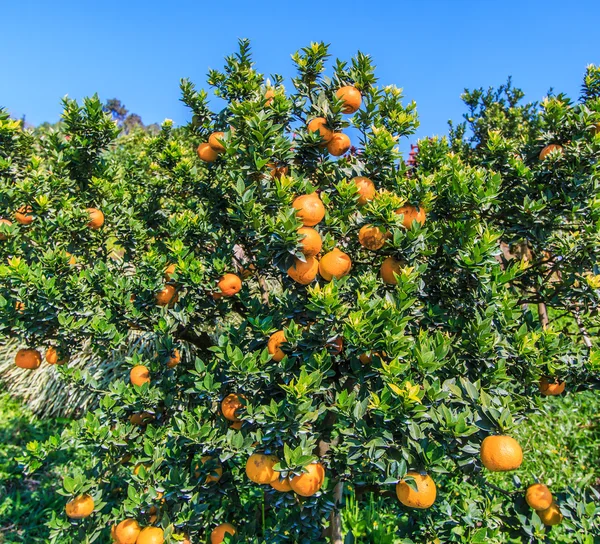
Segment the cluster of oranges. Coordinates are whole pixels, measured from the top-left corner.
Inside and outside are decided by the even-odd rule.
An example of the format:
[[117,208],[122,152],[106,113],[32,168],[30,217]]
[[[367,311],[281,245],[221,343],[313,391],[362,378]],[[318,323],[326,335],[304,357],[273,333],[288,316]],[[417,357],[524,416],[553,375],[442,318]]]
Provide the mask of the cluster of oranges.
[[[34,349],[21,349],[17,351],[15,358],[15,365],[20,368],[33,370],[40,367],[42,360],[42,356],[38,350]],[[68,355],[64,354],[61,349],[51,346],[46,351],[45,358],[48,363],[52,365],[57,365],[66,364],[69,359]]]
[[[322,241],[320,235],[313,227],[320,223],[325,216],[325,208],[318,194],[316,192],[299,196],[293,201],[292,205],[297,211],[297,217],[302,221],[303,225],[297,232],[302,236],[300,243],[304,259],[297,258],[287,272],[291,279],[306,286],[313,281],[318,274],[327,281],[344,277],[350,272],[352,265],[351,257],[337,247],[317,259],[322,247]],[[365,248],[371,251],[376,251],[382,248],[390,234],[383,231],[378,227],[370,225],[364,225],[360,230],[358,236],[359,243]],[[405,228],[410,228],[414,220],[423,225],[426,219],[426,211],[422,208],[407,204],[395,211],[402,216],[402,223]],[[371,180],[360,175],[352,180],[356,185],[358,193],[358,204],[363,205],[377,197],[375,186]],[[385,283],[395,285],[397,281],[395,275],[400,273],[403,263],[390,256],[381,263],[380,275]]]
[[[33,214],[33,208],[29,205],[24,205],[17,210],[14,215],[15,220],[18,224],[27,226],[32,224],[35,218]],[[89,221],[86,226],[93,230],[97,230],[103,226],[105,220],[103,212],[96,208],[85,208],[89,215]],[[12,226],[12,222],[9,220],[4,218],[0,219],[0,223],[8,226]],[[7,239],[6,235],[0,232],[0,241],[3,241]]]

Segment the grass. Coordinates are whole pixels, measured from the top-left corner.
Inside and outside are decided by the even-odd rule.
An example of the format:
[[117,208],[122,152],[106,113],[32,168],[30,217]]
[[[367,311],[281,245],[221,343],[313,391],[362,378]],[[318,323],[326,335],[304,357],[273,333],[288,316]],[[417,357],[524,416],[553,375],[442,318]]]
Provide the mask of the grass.
[[[440,542],[475,542],[496,543],[539,542],[566,543],[575,542],[592,543],[600,532],[599,522],[590,520],[587,534],[568,533],[564,524],[545,533],[542,528],[525,540],[522,534],[508,533],[502,526],[503,516],[523,513],[531,519],[534,515],[523,503],[517,494],[510,496],[464,481],[460,474],[439,479],[438,508],[426,513],[406,510],[392,497],[371,496],[359,505],[351,493],[347,495],[342,516],[346,544],[358,543],[393,544],[404,542],[434,542],[431,531],[425,536],[426,527],[446,526],[446,534],[440,536]],[[524,424],[516,428],[513,434],[522,444],[525,454],[525,461],[520,469],[512,473],[493,475],[489,480],[498,487],[513,492],[520,484],[522,490],[536,478],[546,483],[554,490],[560,490],[559,500],[566,501],[566,492],[579,496],[592,485],[600,489],[600,468],[598,461],[600,434],[599,399],[594,391],[556,398],[541,399],[547,414],[535,414]],[[18,459],[25,452],[27,443],[33,440],[43,441],[67,426],[69,421],[60,419],[38,419],[19,402],[2,393],[0,399],[0,544],[48,542],[49,531],[46,525],[52,511],[61,512],[64,506],[64,498],[56,493],[64,476],[72,471],[74,465],[84,465],[86,461],[82,452],[61,452],[48,459],[44,466],[31,477],[24,475]],[[495,519],[499,522],[499,530],[491,529]],[[451,514],[447,508],[448,503],[455,505]]]
[[22,467],[17,459],[25,453],[27,444],[34,440],[43,441],[53,434],[58,433],[68,424],[68,420],[54,419],[41,420],[37,418],[20,403],[5,393],[0,395],[0,544],[47,542],[49,533],[46,523],[52,510],[61,510],[64,506],[64,499],[55,491],[62,486],[62,478],[73,468],[73,457],[67,452],[52,456],[44,470],[40,470],[30,477],[23,474]]

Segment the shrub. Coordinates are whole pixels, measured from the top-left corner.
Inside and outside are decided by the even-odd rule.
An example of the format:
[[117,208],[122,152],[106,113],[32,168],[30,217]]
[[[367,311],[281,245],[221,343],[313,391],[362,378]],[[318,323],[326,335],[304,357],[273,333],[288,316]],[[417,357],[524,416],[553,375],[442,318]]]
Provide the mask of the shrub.
[[[469,124],[451,128],[450,138],[424,139],[412,165],[405,164],[398,150],[398,140],[413,133],[418,124],[415,103],[404,105],[398,87],[378,87],[371,58],[359,52],[349,63],[337,60],[326,77],[327,46],[315,43],[292,56],[297,72],[291,93],[278,75],[267,81],[254,68],[246,40],[222,71],[210,70],[208,80],[225,107],[212,113],[207,93],[182,80],[182,99],[193,113],[191,124],[176,130],[167,120],[156,137],[141,134],[121,140],[96,97],[79,104],[65,100],[64,129],[35,140],[4,115],[0,129],[1,203],[10,218],[16,209],[31,222],[3,228],[0,304],[3,330],[32,350],[53,346],[64,355],[74,354],[87,340],[100,357],[126,345],[132,329],[150,336],[152,346],[123,359],[119,375],[101,394],[100,406],[77,423],[79,445],[93,450],[95,467],[64,479],[65,501],[87,493],[94,499],[95,511],[83,520],[70,520],[60,511],[51,520],[53,542],[107,540],[111,527],[127,518],[163,529],[166,540],[203,539],[225,533],[223,523],[236,525],[231,541],[258,542],[342,542],[340,508],[346,484],[361,502],[368,492],[393,493],[396,484],[420,491],[418,472],[444,484],[452,474],[469,486],[487,486],[490,475],[479,460],[480,443],[490,435],[510,435],[541,404],[540,379],[566,381],[566,395],[598,384],[598,358],[594,337],[598,321],[598,172],[600,107],[596,90],[599,71],[589,67],[581,102],[574,104],[559,94],[541,105],[520,105],[521,94],[509,85],[496,92],[479,90],[465,93]],[[432,511],[410,510],[409,534],[418,542],[460,537],[455,527],[472,536],[476,525],[467,517],[455,518],[463,504],[440,486]],[[574,497],[559,483],[551,487],[571,535],[585,527],[594,507],[590,497]],[[503,524],[514,533],[531,536],[536,516],[509,494]],[[536,444],[516,444],[508,461],[502,447],[489,453],[496,468],[516,468],[520,449],[525,457]],[[299,227],[315,228],[322,242],[321,256],[304,256]],[[386,242],[378,249],[361,246],[358,233],[365,224],[380,228]],[[136,386],[129,383],[130,369],[141,364],[151,380]],[[270,485],[280,477],[302,494],[277,491]],[[90,228],[89,207],[102,211],[104,223]],[[41,463],[47,448],[41,444],[32,449],[33,468]],[[372,198],[356,180],[367,176],[377,189]],[[86,386],[86,376],[62,367],[60,371]],[[360,92],[360,108],[354,112],[357,93],[337,90],[350,86]],[[540,151],[550,143],[561,146],[540,159]],[[232,393],[227,404],[233,411],[223,418],[221,402]]]

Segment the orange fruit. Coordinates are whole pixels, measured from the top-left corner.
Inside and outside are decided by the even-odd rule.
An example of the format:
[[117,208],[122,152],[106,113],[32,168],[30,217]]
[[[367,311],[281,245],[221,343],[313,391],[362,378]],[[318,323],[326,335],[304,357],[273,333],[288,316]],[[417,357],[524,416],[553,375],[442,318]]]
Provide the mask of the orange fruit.
[[217,153],[221,153],[225,151],[225,147],[223,145],[221,141],[224,136],[224,132],[213,132],[208,139],[208,143],[213,150]]
[[103,226],[105,219],[103,212],[96,208],[86,208],[87,213],[88,212],[90,220],[87,224],[88,227],[93,230],[97,230]]
[[16,301],[15,304],[15,310],[20,313],[23,313],[25,309],[25,305],[24,303],[20,301]]
[[359,359],[362,364],[368,364],[372,362],[372,360],[373,356],[366,353],[364,353],[359,356]]
[[330,281],[334,278],[339,279],[347,275],[350,271],[352,264],[352,262],[349,256],[337,248],[335,248],[323,256],[319,263],[319,273],[326,281]]
[[[139,474],[142,467],[143,467],[147,472],[151,465],[150,463],[137,463],[134,467],[132,473],[137,476]],[[156,511],[156,510],[155,506],[149,510],[155,509],[153,510]]]
[[356,87],[352,86],[344,86],[337,90],[336,95],[337,98],[343,101],[342,112],[348,114],[355,113],[360,107],[362,99],[362,96],[360,92]]
[[295,257],[294,263],[287,271],[288,275],[295,281],[303,285],[306,285],[310,283],[315,279],[319,269],[319,263],[315,257],[307,257],[305,262]]
[[27,369],[37,369],[41,364],[42,359],[41,355],[38,350],[32,349],[20,349],[17,353],[15,357],[15,365],[20,368]]
[[551,379],[547,377],[541,377],[539,383],[539,388],[542,395],[547,396],[556,396],[561,394],[565,391],[566,382],[555,379],[551,381]]
[[142,412],[140,413],[132,414],[129,418],[130,423],[134,425],[145,425],[149,422],[155,419],[155,416],[147,412]]
[[279,472],[274,470],[273,466],[280,461],[276,456],[257,453],[253,453],[248,459],[245,468],[246,474],[251,481],[260,484],[268,484],[279,478],[280,474]]
[[234,296],[236,294],[241,290],[242,286],[242,282],[240,278],[235,274],[231,273],[227,273],[222,276],[217,285],[217,286],[220,291],[218,291],[214,294],[215,298],[219,298],[223,296],[228,297]]
[[302,238],[300,239],[301,251],[306,257],[316,256],[321,250],[322,246],[322,241],[321,237],[317,231],[310,227],[302,227],[298,231]]
[[364,205],[375,197],[376,193],[376,189],[374,184],[369,178],[362,176],[354,177],[353,180],[357,187],[359,197],[357,201],[359,205]]
[[197,149],[197,153],[200,159],[205,162],[210,163],[215,161],[218,156],[218,152],[213,149],[209,143],[204,142],[199,145]]
[[24,225],[28,225],[32,223],[34,219],[32,212],[32,207],[29,205],[24,205],[19,208],[15,214],[15,219],[19,224]]
[[68,517],[72,519],[82,519],[88,517],[94,511],[94,500],[89,494],[82,494],[67,502],[65,509]]
[[218,526],[212,531],[210,536],[211,544],[220,544],[224,541],[226,533],[233,536],[237,533],[236,528],[232,525],[228,523],[225,523]]
[[334,340],[327,344],[330,351],[333,355],[337,355],[341,353],[343,349],[343,338],[338,336]]
[[270,88],[266,90],[264,97],[266,101],[264,105],[269,106],[272,104],[273,98],[275,95],[274,89]]
[[242,426],[242,421],[235,421],[237,422],[233,422],[229,427],[235,430],[240,430]]
[[480,455],[482,463],[488,470],[495,472],[514,470],[521,465],[523,458],[522,450],[518,442],[510,436],[502,435],[490,435],[484,439],[481,445]]
[[387,237],[388,239],[388,233],[383,231],[378,227],[370,225],[364,225],[359,231],[358,239],[360,244],[368,250],[375,251],[381,248],[385,243]]
[[552,526],[561,523],[563,516],[558,506],[555,502],[552,502],[551,506],[545,509],[536,511],[542,523],[548,526]]
[[399,481],[396,487],[396,493],[399,500],[402,504],[408,507],[420,509],[425,509],[431,507],[435,501],[437,493],[435,482],[429,475],[423,475],[415,471],[408,471],[407,476],[413,477],[417,487],[416,491],[403,479]]
[[172,276],[176,271],[176,265],[174,264],[169,264],[166,268],[164,274],[164,278],[166,282],[170,281]]
[[162,529],[157,527],[147,527],[142,529],[135,544],[164,544],[164,533]]
[[290,485],[293,491],[304,497],[309,497],[318,492],[324,483],[325,475],[325,469],[321,463],[314,463],[305,467],[306,472],[294,477],[290,481]]
[[174,349],[167,362],[167,366],[168,368],[172,368],[179,364],[181,361],[181,357],[180,353],[178,349]]
[[293,201],[292,205],[297,211],[297,216],[303,224],[305,226],[311,227],[319,223],[325,217],[325,208],[320,198],[317,193],[312,193],[299,196]]
[[[223,469],[220,463],[216,460],[216,465],[211,468],[210,474],[208,474],[205,480],[206,484],[213,482],[218,482],[221,478],[223,473]],[[201,457],[202,465],[209,461],[213,459],[211,456],[205,456]],[[200,468],[196,465],[195,477],[198,478],[200,477],[200,472],[196,469]]]
[[395,285],[397,284],[397,280],[393,274],[400,274],[403,263],[399,261],[392,257],[387,257],[383,262],[380,268],[380,275],[382,279],[386,284]]
[[150,383],[150,377],[149,370],[146,366],[142,365],[136,365],[131,369],[130,374],[130,382],[136,386],[140,386],[145,383]]
[[279,179],[283,176],[288,174],[288,167],[284,165],[282,166],[278,166],[274,163],[268,163],[267,166],[269,169],[269,174],[271,178],[275,179]]
[[537,483],[529,486],[526,491],[525,500],[530,507],[536,510],[544,510],[551,507],[553,501],[553,497],[548,487],[543,484]]
[[274,361],[279,362],[284,358],[286,354],[280,349],[281,345],[286,342],[285,334],[283,330],[279,330],[271,335],[267,344],[269,354],[271,354]]
[[240,396],[232,393],[228,395],[222,400],[221,405],[221,410],[224,417],[230,421],[236,422],[241,420],[236,413],[243,405],[240,399]]
[[395,211],[398,214],[403,214],[402,225],[408,230],[411,226],[414,219],[421,225],[423,225],[426,219],[426,213],[424,209],[420,206],[418,210],[415,206],[409,205],[405,205]]
[[59,359],[59,351],[54,346],[50,346],[47,350],[45,354],[45,358],[48,363],[52,365],[59,364],[63,364],[68,363],[69,357],[64,355],[62,352],[60,353],[61,357]]
[[562,154],[563,150],[562,146],[561,146],[557,144],[550,144],[545,147],[542,150],[539,155],[539,160],[545,160],[551,152],[556,151]]
[[66,251],[65,250],[65,255],[68,259],[69,257],[68,263],[70,266],[74,266],[77,264],[77,260],[75,256],[73,256],[70,252]]
[[165,287],[156,294],[156,303],[161,306],[165,306],[169,305],[170,307],[176,303],[178,299],[177,291],[175,287],[171,285],[165,285]]
[[307,127],[310,132],[319,132],[322,139],[326,144],[332,139],[334,132],[327,126],[326,119],[322,117],[318,117],[313,119],[309,122]]
[[288,492],[292,490],[291,484],[289,478],[285,478],[282,480],[278,478],[269,484],[272,487],[276,490],[280,492]]
[[[9,220],[5,219],[0,219],[0,225],[5,225],[9,228],[12,224],[13,223]],[[0,241],[2,241],[7,240],[8,236],[9,235],[0,232]]]
[[114,535],[113,537],[117,544],[135,544],[141,531],[141,528],[138,522],[134,519],[125,519],[118,524],[114,529]]
[[349,137],[345,134],[341,133],[334,133],[331,139],[327,144],[327,149],[330,154],[334,156],[340,156],[345,154],[349,150],[351,146],[351,142]]

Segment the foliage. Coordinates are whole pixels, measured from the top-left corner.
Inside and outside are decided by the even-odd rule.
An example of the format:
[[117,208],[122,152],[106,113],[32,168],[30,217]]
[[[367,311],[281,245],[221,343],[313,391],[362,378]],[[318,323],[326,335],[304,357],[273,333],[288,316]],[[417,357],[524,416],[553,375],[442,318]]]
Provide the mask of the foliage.
[[[10,215],[22,205],[32,206],[33,224],[2,227],[8,238],[0,244],[0,331],[30,347],[55,345],[73,354],[88,340],[100,357],[124,346],[133,328],[151,336],[151,347],[123,358],[120,376],[101,392],[100,407],[77,422],[78,444],[93,451],[94,468],[63,480],[65,497],[89,491],[97,507],[90,519],[74,522],[57,512],[50,521],[53,543],[106,541],[110,525],[127,517],[159,524],[172,542],[185,533],[202,540],[216,524],[235,520],[241,542],[322,542],[328,525],[334,538],[339,524],[340,488],[351,484],[361,505],[372,489],[384,496],[409,469],[427,471],[440,486],[440,497],[430,512],[408,513],[415,542],[460,537],[448,522],[480,506],[468,495],[491,479],[478,460],[480,441],[489,434],[514,433],[539,407],[540,377],[566,379],[569,394],[598,386],[597,330],[599,209],[597,205],[600,106],[594,90],[598,73],[589,68],[583,101],[575,104],[562,95],[550,97],[541,106],[519,106],[521,93],[509,84],[498,92],[466,92],[470,127],[451,129],[450,139],[422,140],[414,167],[406,166],[398,150],[398,140],[413,133],[417,123],[415,104],[403,105],[399,88],[378,88],[371,58],[359,52],[350,62],[336,61],[327,77],[327,46],[315,43],[292,56],[298,72],[291,93],[277,75],[268,83],[253,67],[248,43],[242,40],[239,53],[227,58],[225,70],[209,72],[209,83],[226,104],[220,112],[210,111],[207,93],[182,80],[182,97],[194,115],[191,124],[178,130],[167,120],[156,137],[138,132],[117,140],[118,129],[97,98],[65,103],[64,129],[34,138],[5,117],[0,122],[0,204]],[[318,227],[326,253],[337,246],[353,259],[351,274],[328,283],[321,278],[307,287],[294,283],[285,273],[297,257],[303,259],[293,198],[317,190],[328,214]],[[320,458],[328,474],[322,491],[306,500],[250,483],[243,471],[247,457],[254,451],[277,454],[283,474],[299,474],[310,461]],[[591,533],[591,490],[575,493],[558,477],[552,487],[564,512],[567,535]],[[495,528],[526,539],[541,527],[508,496]],[[354,146],[339,159],[331,157],[306,122],[323,116],[331,129],[351,135]],[[358,243],[357,232],[365,223],[380,226],[391,234],[382,250],[370,253]],[[231,392],[243,398],[241,430],[232,429],[220,413],[219,402]],[[194,149],[215,131],[223,131],[224,152],[212,163],[200,162]],[[336,89],[355,84],[364,103],[356,115],[345,116]],[[213,297],[220,276],[233,271],[244,277],[242,291],[233,297]],[[370,176],[379,196],[360,208],[354,176]],[[427,221],[405,226],[396,210],[407,203],[427,210]],[[384,284],[377,273],[384,258],[391,256],[401,263],[395,285]],[[285,331],[284,358],[277,363],[265,348],[271,333]],[[195,467],[203,455],[218,457],[224,472],[219,482],[205,482],[214,466]],[[151,383],[131,386],[128,371],[140,363],[150,368]],[[89,206],[103,210],[107,222],[98,231],[87,228]],[[155,296],[168,283],[179,292],[171,307],[156,304]],[[190,349],[178,366],[168,369],[166,361],[183,345]],[[42,444],[32,450],[32,469],[40,466],[48,451]],[[563,146],[541,161],[538,154],[548,142]],[[85,383],[88,377],[63,367],[61,372]],[[143,425],[132,424],[130,417],[145,412]],[[543,445],[527,443],[524,456]],[[468,497],[453,496],[456,483]],[[168,264],[175,264],[175,272],[164,277]],[[363,354],[372,356],[371,364],[360,363]]]

